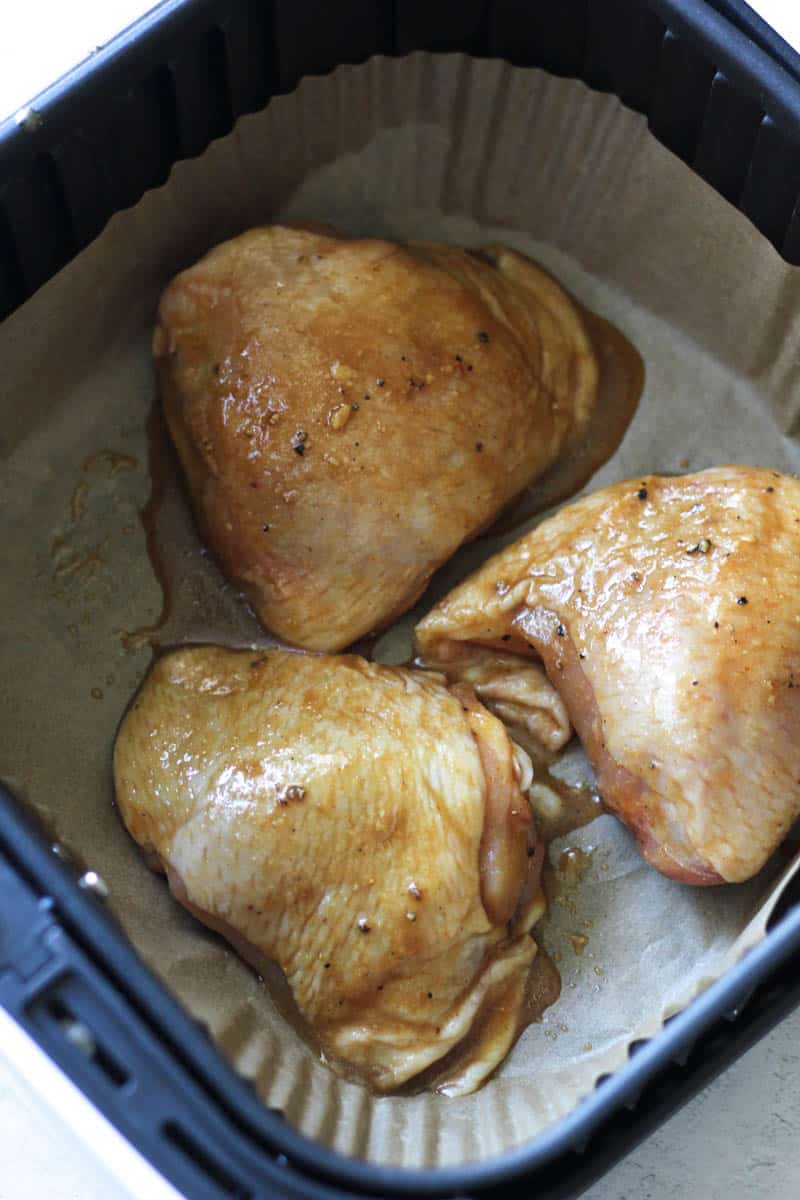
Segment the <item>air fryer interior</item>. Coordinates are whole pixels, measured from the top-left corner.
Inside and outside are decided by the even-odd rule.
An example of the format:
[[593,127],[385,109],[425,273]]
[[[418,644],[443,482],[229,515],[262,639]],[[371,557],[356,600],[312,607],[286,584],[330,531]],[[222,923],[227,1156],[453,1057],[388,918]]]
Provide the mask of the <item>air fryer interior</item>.
[[[641,409],[622,446],[590,487],[646,471],[677,471],[742,460],[797,471],[797,277],[745,220],[652,139],[640,117],[577,83],[492,62],[418,55],[402,60],[377,60],[305,83],[240,125],[199,159],[178,165],[166,186],[117,216],[98,240],[0,328],[5,368],[0,394],[8,458],[3,500],[12,534],[3,550],[5,692],[2,771],[63,840],[109,881],[111,905],[135,945],[192,1013],[208,1023],[221,1050],[293,1124],[321,1142],[373,1161],[425,1167],[481,1159],[519,1145],[570,1111],[601,1075],[624,1063],[632,1040],[655,1034],[663,1020],[740,956],[763,933],[780,861],[750,886],[700,894],[668,884],[643,867],[628,839],[609,817],[582,831],[575,843],[593,847],[593,866],[570,909],[553,913],[543,939],[562,964],[565,998],[520,1043],[490,1085],[468,1101],[449,1102],[431,1095],[378,1100],[329,1074],[288,1028],[256,977],[218,940],[179,910],[160,881],[147,872],[112,808],[108,760],[116,726],[149,661],[148,650],[128,635],[158,619],[161,601],[137,516],[149,492],[146,426],[154,395],[148,338],[158,292],[171,274],[220,239],[261,220],[322,218],[355,233],[441,237],[473,244],[502,239],[541,258],[581,300],[617,322],[642,352],[649,373]],[[187,575],[231,613],[238,603],[228,586],[188,554]],[[486,539],[455,559],[445,577],[452,581],[495,547]],[[569,957],[566,939],[585,920],[592,920],[588,954]]]

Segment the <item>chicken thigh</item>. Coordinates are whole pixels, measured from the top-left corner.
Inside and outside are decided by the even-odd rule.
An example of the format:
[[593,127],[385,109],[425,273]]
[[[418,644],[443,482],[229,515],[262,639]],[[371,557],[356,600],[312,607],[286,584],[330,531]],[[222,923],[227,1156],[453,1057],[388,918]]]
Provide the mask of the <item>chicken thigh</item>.
[[387,624],[414,603],[436,568],[486,525],[552,463],[586,426],[595,401],[599,369],[578,308],[552,278],[523,256],[500,246],[476,253],[445,245],[360,240],[304,228],[274,226],[256,229],[218,247],[170,283],[161,300],[153,344],[166,418],[183,466],[199,523],[226,573],[243,587],[263,624],[286,641],[312,650],[336,650]]
[[392,1089],[432,1065],[470,1035],[467,1051],[441,1088],[457,1095],[474,1089],[502,1059],[515,1037],[528,969],[537,949],[528,931],[542,911],[530,811],[523,791],[531,769],[502,726],[463,684],[449,690],[441,676],[373,665],[356,656],[309,656],[276,649],[262,653],[205,647],[177,651],[158,659],[121,725],[113,755],[117,804],[128,829],[153,864],[163,867],[175,896],[256,965],[269,958],[281,966],[300,1011],[329,1057],[359,1071],[379,1090]]
[[[424,660],[456,676],[476,645],[517,658],[519,673],[530,670],[529,656],[541,660],[593,764],[604,801],[634,832],[647,859],[665,875],[694,884],[743,881],[759,871],[800,813],[800,481],[770,470],[730,465],[682,477],[643,477],[601,490],[566,508],[496,556],[452,592],[416,628],[418,648]],[[524,710],[524,689],[518,687],[514,702]],[[541,680],[534,705],[542,706]]]

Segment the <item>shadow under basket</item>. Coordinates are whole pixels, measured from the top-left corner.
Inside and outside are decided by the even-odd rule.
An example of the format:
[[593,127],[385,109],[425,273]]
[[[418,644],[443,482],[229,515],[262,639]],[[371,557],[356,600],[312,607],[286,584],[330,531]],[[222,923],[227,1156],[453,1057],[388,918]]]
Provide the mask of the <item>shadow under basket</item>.
[[[110,218],[165,181],[175,161],[195,155],[277,94],[291,92],[303,78],[378,55],[403,56],[417,50],[466,53],[580,79],[644,114],[654,135],[751,221],[788,264],[800,264],[800,59],[738,0],[570,0],[555,7],[485,0],[423,4],[416,0],[350,0],[334,5],[317,0],[185,0],[162,5],[0,128],[0,317],[9,316],[98,236]],[[633,1044],[626,1062],[572,1111],[530,1143],[485,1162],[426,1171],[381,1167],[337,1154],[294,1130],[276,1109],[267,1108],[139,957],[108,910],[96,875],[73,867],[22,803],[0,787],[0,1003],[135,1147],[191,1200],[268,1197],[533,1195],[549,1200],[575,1196],[800,1003],[800,884],[794,879],[772,916],[767,936],[651,1039]]]

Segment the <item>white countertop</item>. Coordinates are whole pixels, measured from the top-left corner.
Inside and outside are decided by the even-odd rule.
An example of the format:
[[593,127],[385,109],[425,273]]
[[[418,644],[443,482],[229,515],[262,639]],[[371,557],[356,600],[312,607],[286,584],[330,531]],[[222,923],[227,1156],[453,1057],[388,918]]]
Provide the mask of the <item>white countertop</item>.
[[[792,1200],[800,1194],[800,1012],[794,1014],[585,1194],[588,1200],[679,1200],[700,1195],[705,1200]],[[0,1200],[180,1200],[172,1188],[162,1186],[145,1164],[42,1057],[6,1027],[0,1030]],[[0,117],[22,108],[32,96],[145,11],[156,6],[153,0],[26,0],[14,7],[14,35],[0,41]],[[750,0],[786,39],[800,48],[800,2],[796,0]],[[69,1111],[70,1125],[62,1118]]]

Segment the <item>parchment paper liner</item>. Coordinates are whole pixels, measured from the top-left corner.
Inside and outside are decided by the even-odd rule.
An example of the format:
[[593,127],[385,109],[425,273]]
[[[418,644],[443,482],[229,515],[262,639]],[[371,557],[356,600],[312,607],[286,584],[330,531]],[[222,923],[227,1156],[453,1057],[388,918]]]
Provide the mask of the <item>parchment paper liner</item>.
[[[666,881],[643,864],[626,833],[606,816],[568,840],[592,851],[590,867],[575,892],[566,892],[548,919],[543,939],[563,971],[563,999],[526,1033],[493,1080],[474,1097],[451,1102],[434,1095],[378,1099],[327,1071],[288,1027],[253,974],[220,941],[189,918],[143,865],[111,805],[110,750],[120,714],[149,664],[147,652],[126,652],[121,635],[155,619],[161,603],[136,515],[148,494],[144,425],[153,396],[148,337],[158,291],[171,275],[213,244],[249,225],[278,218],[326,220],[355,233],[445,237],[469,243],[503,240],[542,259],[582,301],[618,323],[647,362],[647,384],[640,411],[622,446],[591,487],[644,471],[693,469],[734,460],[798,469],[800,282],[749,224],[650,137],[642,119],[582,85],[488,61],[419,55],[340,69],[247,119],[199,159],[176,166],[167,185],[113,220],[97,242],[0,328],[3,504],[7,527],[0,554],[2,589],[2,771],[110,884],[112,906],[139,950],[195,1015],[208,1022],[224,1053],[303,1131],[344,1152],[405,1166],[434,1166],[479,1159],[515,1146],[564,1114],[625,1057],[631,1040],[646,1037],[760,939],[786,875],[775,885],[778,862],[746,887],[694,891]],[[449,564],[445,582],[458,578],[498,544],[482,540]],[[575,954],[569,935],[578,931],[590,937],[582,956]],[[237,603],[223,588],[221,604]]]

